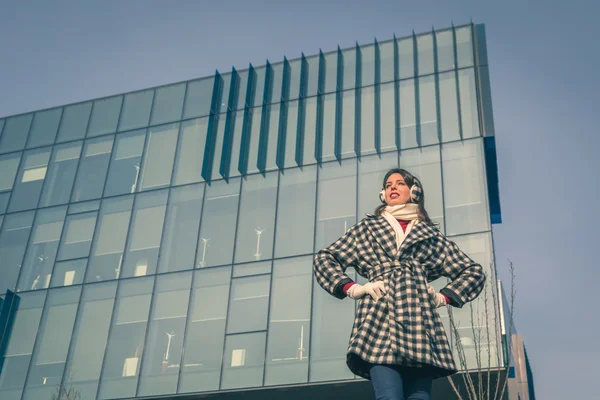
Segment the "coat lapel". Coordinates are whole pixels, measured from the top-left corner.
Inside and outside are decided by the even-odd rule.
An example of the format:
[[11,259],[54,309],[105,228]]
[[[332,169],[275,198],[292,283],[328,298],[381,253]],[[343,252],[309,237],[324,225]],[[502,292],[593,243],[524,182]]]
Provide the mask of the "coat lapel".
[[419,242],[430,238],[435,235],[435,230],[430,226],[422,222],[419,223],[414,226],[406,237],[401,246],[399,252],[396,249],[396,240],[394,231],[386,219],[381,216],[372,216],[368,226],[373,236],[391,259],[397,259],[400,254],[405,251],[411,246]]
[[409,233],[400,247],[400,253],[405,252],[408,248],[417,243],[433,237],[435,234],[434,228],[427,224],[422,222],[419,222],[413,227]]

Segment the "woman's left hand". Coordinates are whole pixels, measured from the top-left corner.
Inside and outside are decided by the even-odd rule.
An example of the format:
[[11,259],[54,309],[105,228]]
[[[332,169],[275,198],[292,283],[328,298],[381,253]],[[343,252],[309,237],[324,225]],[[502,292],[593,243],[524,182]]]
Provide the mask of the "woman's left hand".
[[431,285],[427,284],[427,289],[429,294],[433,301],[436,308],[438,308],[447,305],[446,299],[445,296],[435,290]]

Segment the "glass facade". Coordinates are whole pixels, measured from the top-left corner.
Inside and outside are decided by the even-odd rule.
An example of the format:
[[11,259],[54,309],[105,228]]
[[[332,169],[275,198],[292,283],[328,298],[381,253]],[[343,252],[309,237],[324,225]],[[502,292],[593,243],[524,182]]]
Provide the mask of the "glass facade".
[[[421,178],[426,194],[426,207],[443,232],[487,269],[493,260],[490,207],[496,176],[489,171],[493,136],[483,130],[489,87],[483,86],[480,49],[484,44],[481,25],[467,25],[278,63],[107,98],[0,119],[0,297],[17,295],[19,304],[10,312],[11,328],[0,348],[0,398],[8,400],[50,398],[58,387],[71,385],[86,399],[113,399],[355,379],[345,365],[346,345],[355,311],[354,302],[334,299],[317,286],[312,275],[312,257],[376,207],[382,176],[391,167],[405,167]],[[474,323],[467,308],[454,313],[467,337]],[[469,364],[476,368],[476,359],[465,344]],[[476,300],[479,316],[488,303]],[[440,310],[450,336],[447,311]]]

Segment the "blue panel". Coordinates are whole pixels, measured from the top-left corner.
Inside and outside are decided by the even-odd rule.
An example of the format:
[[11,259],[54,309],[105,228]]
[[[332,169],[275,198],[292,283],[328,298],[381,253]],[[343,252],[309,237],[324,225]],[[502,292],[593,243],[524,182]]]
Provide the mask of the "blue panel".
[[381,80],[381,63],[380,48],[376,38],[374,43],[375,57],[375,75],[374,80],[375,86],[374,117],[374,139],[375,149],[377,154],[381,155],[381,102],[380,104],[381,90],[380,86]]
[[202,171],[202,176],[205,181],[210,182],[212,175],[212,169],[215,150],[216,137],[219,118],[215,113],[214,110],[220,110],[220,106],[222,97],[223,81],[218,71],[216,71],[213,88],[213,92],[211,104],[211,114],[210,114],[207,132],[207,138],[204,155]]
[[242,136],[238,169],[242,176],[246,174],[247,172],[249,153],[250,139],[252,124],[252,107],[254,107],[254,102],[255,96],[257,75],[251,63],[248,72],[248,80],[244,113],[244,119],[242,129]]
[[485,159],[489,206],[490,206],[490,216],[492,224],[498,224],[502,223],[500,198],[499,191],[498,172],[495,137],[484,137],[484,155]]
[[1,375],[5,354],[10,337],[14,321],[20,300],[20,297],[8,289],[3,302],[0,298],[0,373]]
[[271,102],[274,74],[273,69],[269,61],[267,60],[265,76],[265,84],[263,96],[263,103],[259,144],[257,166],[258,170],[264,174],[266,168],[266,164],[268,147],[269,133]]
[[278,136],[277,149],[276,164],[279,169],[283,169],[285,164],[285,154],[287,134],[287,126],[288,106],[289,94],[290,90],[291,68],[289,63],[286,57],[284,57],[283,67],[282,90],[282,101],[280,111],[279,125]]
[[356,79],[355,88],[356,86],[355,95],[355,144],[354,142],[355,150],[355,154],[360,158],[361,150],[361,115],[362,109],[361,107],[362,93],[361,89],[362,85],[362,54],[359,46],[357,41],[356,46]]
[[306,101],[305,99],[307,91],[308,67],[309,69],[308,63],[303,53],[302,52],[301,65],[300,90],[299,98],[297,130],[296,145],[296,154],[295,158],[296,162],[299,166],[303,166],[304,142],[305,115]]
[[226,119],[220,167],[219,171],[221,176],[228,182],[228,179],[230,175],[231,152],[235,150],[232,147],[233,143],[234,125],[236,111],[239,95],[239,87],[240,81],[239,76],[235,68],[232,68],[231,80],[227,115]]
[[323,129],[324,95],[323,97],[325,83],[326,65],[326,61],[323,53],[320,49],[319,58],[318,90],[317,105],[317,118],[316,129],[315,152],[315,158],[320,165],[322,161],[323,145]]

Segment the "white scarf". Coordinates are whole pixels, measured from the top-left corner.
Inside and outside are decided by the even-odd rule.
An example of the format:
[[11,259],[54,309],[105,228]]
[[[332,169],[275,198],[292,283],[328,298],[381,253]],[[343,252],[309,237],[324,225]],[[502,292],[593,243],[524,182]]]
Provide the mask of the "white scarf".
[[[395,233],[397,249],[398,252],[403,242],[410,231],[419,221],[418,216],[418,205],[413,203],[408,203],[406,204],[391,206],[387,206],[381,215],[388,221]],[[410,220],[405,232],[398,221],[398,220]]]

